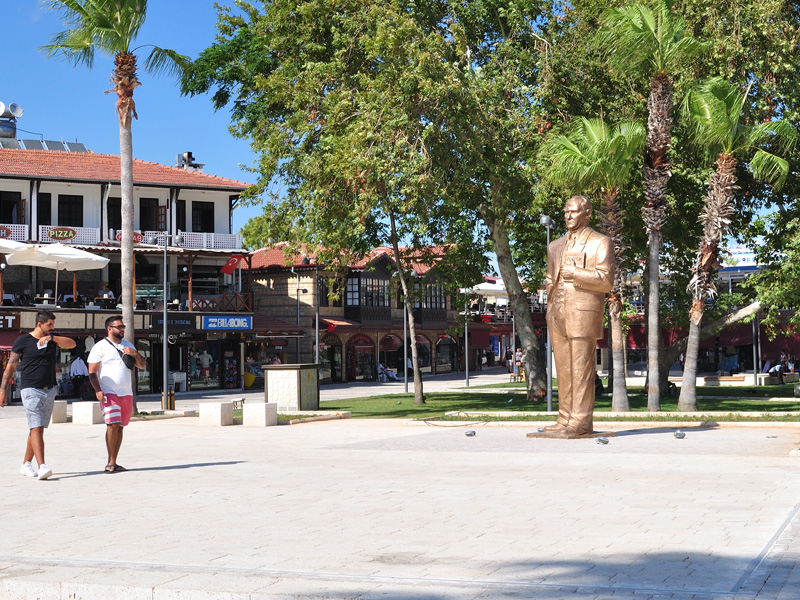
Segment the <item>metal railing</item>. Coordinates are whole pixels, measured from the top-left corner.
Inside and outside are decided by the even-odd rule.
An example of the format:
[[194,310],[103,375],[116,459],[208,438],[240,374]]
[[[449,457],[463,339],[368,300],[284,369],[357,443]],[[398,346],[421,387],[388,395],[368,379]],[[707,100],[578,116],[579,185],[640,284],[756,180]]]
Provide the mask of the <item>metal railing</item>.
[[[78,227],[72,227],[52,225],[40,225],[38,229],[39,233],[38,238],[41,243],[69,243],[87,245],[95,245],[100,243],[100,228]],[[67,238],[61,235],[57,235],[51,238],[50,230],[71,230],[75,233],[73,237]]]

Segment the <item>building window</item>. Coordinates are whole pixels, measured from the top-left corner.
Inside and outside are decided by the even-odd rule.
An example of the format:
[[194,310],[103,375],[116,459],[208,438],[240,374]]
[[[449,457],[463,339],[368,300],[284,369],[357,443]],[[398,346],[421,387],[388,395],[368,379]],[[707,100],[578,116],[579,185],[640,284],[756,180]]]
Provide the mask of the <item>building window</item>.
[[388,280],[373,279],[370,278],[361,280],[361,306],[368,306],[389,307],[389,284]]
[[192,231],[197,232],[214,233],[214,202],[204,202],[196,201],[192,203]]
[[51,212],[51,193],[39,193],[37,201],[37,223],[40,225],[51,225],[52,221]]
[[[320,306],[325,307],[331,306],[336,307],[343,307],[343,299],[341,295],[340,286],[338,282],[335,282],[332,287],[328,285],[328,279],[325,277],[318,277],[319,301]],[[339,295],[335,300],[330,300],[329,296],[331,289]]]
[[359,277],[351,277],[347,279],[346,298],[346,306],[359,306]]
[[157,224],[157,209],[159,202],[157,198],[140,198],[139,205],[139,231],[158,231]]
[[121,230],[122,227],[121,222],[121,198],[117,197],[109,197],[107,203],[107,214],[108,228],[117,231]]
[[58,226],[83,227],[83,197],[78,195],[68,195],[58,194]]
[[0,191],[0,223],[9,224],[15,224],[20,222],[20,216],[18,213],[21,202],[21,192],[14,192]]
[[445,296],[443,286],[434,284],[426,285],[426,295],[428,308],[439,309],[445,309]]
[[176,228],[181,231],[186,231],[186,200],[177,200],[175,205],[176,217]]

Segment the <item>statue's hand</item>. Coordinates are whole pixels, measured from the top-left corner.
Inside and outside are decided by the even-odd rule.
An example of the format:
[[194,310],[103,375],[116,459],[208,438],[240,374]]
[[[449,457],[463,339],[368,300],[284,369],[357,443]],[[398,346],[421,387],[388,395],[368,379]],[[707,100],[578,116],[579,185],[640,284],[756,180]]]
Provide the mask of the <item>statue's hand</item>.
[[568,264],[566,264],[561,267],[561,275],[564,281],[570,282],[574,280],[575,266]]

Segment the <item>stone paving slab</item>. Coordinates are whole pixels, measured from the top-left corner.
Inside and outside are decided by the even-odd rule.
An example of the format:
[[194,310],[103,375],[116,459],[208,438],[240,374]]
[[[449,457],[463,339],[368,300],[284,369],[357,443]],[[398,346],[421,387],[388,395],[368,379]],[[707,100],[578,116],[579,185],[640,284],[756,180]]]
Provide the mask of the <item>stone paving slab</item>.
[[800,443],[800,431],[772,428],[690,428],[684,440],[675,439],[670,428],[622,431],[605,446],[590,440],[528,439],[520,428],[479,428],[475,437],[465,437],[463,427],[404,427],[400,420],[345,420],[268,428],[200,428],[195,418],[133,423],[127,428],[120,460],[130,472],[105,475],[104,426],[51,425],[46,434],[47,459],[55,475],[42,483],[17,474],[26,428],[21,412],[0,410],[0,516],[0,600],[23,598],[271,599],[278,598],[452,598],[701,599],[798,598],[800,543],[800,470],[787,451]]

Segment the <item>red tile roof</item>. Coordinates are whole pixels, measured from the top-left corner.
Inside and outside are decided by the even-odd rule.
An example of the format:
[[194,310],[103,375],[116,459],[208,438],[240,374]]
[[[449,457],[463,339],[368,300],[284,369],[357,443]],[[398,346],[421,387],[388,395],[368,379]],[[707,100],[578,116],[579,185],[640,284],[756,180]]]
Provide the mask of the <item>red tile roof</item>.
[[[313,267],[313,264],[303,264],[304,254],[289,255],[288,264],[284,251],[288,243],[280,242],[275,247],[258,249],[252,253],[252,269],[266,269],[272,267],[288,268],[293,267]],[[353,269],[363,269],[378,259],[384,256],[394,263],[394,250],[389,247],[378,247],[373,249],[365,256],[348,266]],[[412,259],[411,268],[419,274],[424,274],[431,270],[434,265],[417,262]],[[444,254],[446,248],[439,246],[429,248],[429,253],[433,256],[440,256]],[[399,251],[403,254],[410,249],[402,246]]]
[[[60,151],[4,149],[0,148],[0,178],[25,178],[55,181],[120,183],[120,157],[115,155]],[[134,158],[133,171],[134,184],[145,186],[168,186],[198,189],[212,189],[234,191],[241,191],[247,188],[248,184],[236,180],[141,160]]]

